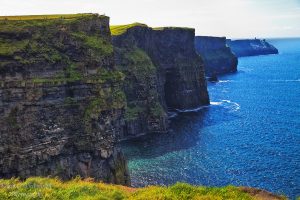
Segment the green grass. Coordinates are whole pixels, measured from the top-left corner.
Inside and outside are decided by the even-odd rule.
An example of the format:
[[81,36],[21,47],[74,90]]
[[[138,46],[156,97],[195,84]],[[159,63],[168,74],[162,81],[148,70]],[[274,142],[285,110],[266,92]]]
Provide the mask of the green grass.
[[127,108],[126,106],[125,119],[125,120],[129,121],[134,120],[138,118],[139,114],[145,112],[145,108],[138,106],[128,106]]
[[32,20],[49,19],[61,19],[59,18],[66,19],[70,19],[83,17],[87,16],[91,16],[95,14],[89,13],[79,13],[77,14],[62,14],[44,15],[34,15],[16,16],[0,16],[0,20],[10,20],[14,21],[19,20]]
[[29,43],[29,41],[27,38],[26,40],[14,41],[7,40],[0,38],[0,56],[11,56],[18,52],[24,51],[26,47]]
[[183,183],[178,183],[172,186],[166,187],[152,186],[138,189],[122,186],[94,182],[91,180],[81,180],[78,178],[67,182],[63,182],[57,179],[49,178],[42,178],[37,177],[33,178],[29,178],[23,182],[17,179],[4,180],[0,180],[0,199],[4,200],[8,199],[15,200],[44,199],[44,200],[61,199],[61,200],[68,199],[80,199],[84,200],[86,199],[90,200],[94,199],[111,200],[120,200],[124,199],[133,200],[141,200],[145,199],[150,200],[166,200],[170,199],[179,200],[200,200],[204,199],[219,200],[227,199],[238,200],[252,200],[254,198],[233,186],[221,187],[220,188],[210,187],[194,186]]
[[138,48],[134,48],[130,50],[124,49],[122,54],[122,59],[127,63],[123,66],[118,66],[119,69],[126,72],[126,71],[131,73],[135,75],[136,78],[142,82],[147,81],[147,77],[154,75],[155,75],[156,71],[156,68],[152,62],[150,58],[142,49]]
[[164,113],[164,111],[160,103],[156,102],[158,103],[156,103],[151,107],[150,111],[151,115],[156,116],[154,117],[159,117],[163,115]]
[[129,28],[136,27],[147,27],[147,25],[140,23],[131,23],[133,24],[121,25],[114,25],[110,26],[111,34],[114,35],[120,35],[126,32]]
[[59,15],[39,15],[17,16],[0,16],[0,32],[5,33],[12,33],[10,32],[19,33],[26,33],[28,30],[38,28],[55,25],[63,25],[75,23],[83,19],[89,19],[97,17],[103,18],[107,18],[107,17],[103,15],[93,14],[61,14]]
[[109,55],[113,53],[113,47],[110,41],[105,40],[100,36],[96,34],[94,35],[87,35],[86,33],[82,32],[77,32],[70,34],[75,37],[75,38],[83,41],[87,48],[90,48],[99,51],[98,53],[100,53],[100,52],[104,55]]
[[[111,34],[114,36],[122,35],[123,34],[129,29],[135,27],[149,27],[145,24],[139,23],[131,23],[133,24],[119,25],[112,25],[110,26]],[[186,29],[190,30],[194,30],[194,28],[184,27],[156,27],[151,29],[158,31],[163,30],[168,30],[181,29],[186,30]]]

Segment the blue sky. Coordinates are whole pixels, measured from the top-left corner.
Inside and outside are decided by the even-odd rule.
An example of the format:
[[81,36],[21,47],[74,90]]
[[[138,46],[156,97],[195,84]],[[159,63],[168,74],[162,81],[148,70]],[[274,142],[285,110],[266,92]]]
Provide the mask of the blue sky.
[[226,36],[230,38],[246,38],[259,37],[263,38],[274,37],[300,37],[300,0],[182,0],[85,0],[0,0],[0,15],[52,14],[63,13],[74,13],[91,12],[109,15],[111,19],[111,24],[123,24],[137,22],[142,22],[154,27],[161,26],[174,26],[195,27],[197,35]]

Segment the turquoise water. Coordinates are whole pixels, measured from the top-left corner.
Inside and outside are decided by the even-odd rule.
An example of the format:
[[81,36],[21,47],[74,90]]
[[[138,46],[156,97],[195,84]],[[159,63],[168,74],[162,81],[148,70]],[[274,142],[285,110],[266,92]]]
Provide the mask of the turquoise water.
[[129,168],[133,186],[141,186],[157,184],[164,185],[175,183],[179,181],[194,184],[210,186],[239,185],[263,188],[275,193],[284,194],[292,198],[300,195],[300,39],[282,39],[269,41],[280,50],[280,55],[273,55],[239,58],[238,73],[228,75],[220,77],[221,82],[208,84],[211,101],[211,106],[203,107],[199,112],[189,113],[182,113],[172,119],[171,132],[166,134],[154,134],[123,143],[125,154],[129,160]]

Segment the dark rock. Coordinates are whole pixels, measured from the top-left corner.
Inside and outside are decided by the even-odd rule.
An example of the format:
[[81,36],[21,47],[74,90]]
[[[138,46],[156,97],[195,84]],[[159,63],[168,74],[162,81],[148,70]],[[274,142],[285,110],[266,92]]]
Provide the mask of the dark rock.
[[271,54],[278,54],[278,49],[277,49],[272,45],[265,40],[255,39],[245,39],[243,40],[227,40],[227,44],[231,49],[234,54],[239,57],[248,56],[264,55]]
[[[116,144],[119,138],[124,121],[123,117],[125,104],[125,97],[121,90],[122,77],[114,67],[114,60],[109,27],[109,18],[104,16],[89,15],[66,20],[58,19],[48,20],[0,21],[0,35],[6,35],[1,41],[0,62],[1,60],[0,73],[1,78],[0,86],[0,178],[40,176],[58,176],[64,179],[70,179],[79,175],[83,177],[90,177],[106,182],[130,185],[125,159]],[[12,47],[5,49],[5,45]]]
[[211,82],[218,82],[218,78],[216,74],[213,74],[209,77],[207,77],[207,80]]
[[217,80],[213,77],[216,77],[216,75],[228,73],[237,71],[237,67],[238,61],[236,56],[232,53],[230,49],[226,44],[226,38],[224,37],[217,37],[201,36],[197,36],[195,39],[195,47],[197,51],[201,56],[204,62],[205,71],[207,76],[209,76],[211,80],[215,81]]

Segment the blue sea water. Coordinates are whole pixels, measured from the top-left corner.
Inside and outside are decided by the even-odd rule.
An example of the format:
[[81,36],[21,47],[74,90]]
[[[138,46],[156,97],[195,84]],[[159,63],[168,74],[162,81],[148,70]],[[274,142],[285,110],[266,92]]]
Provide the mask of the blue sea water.
[[239,58],[238,72],[220,77],[221,82],[208,84],[208,88],[212,105],[202,108],[199,112],[189,113],[182,113],[172,120],[171,126],[172,132],[165,134],[153,134],[130,141],[126,141],[122,145],[128,160],[129,168],[133,186],[137,187],[156,184],[163,185],[173,184],[179,181],[193,184],[209,186],[223,186],[227,185],[246,186],[262,188],[280,194],[284,194],[292,198],[300,195],[300,39],[280,39],[268,41],[279,49],[280,55],[271,55]]

